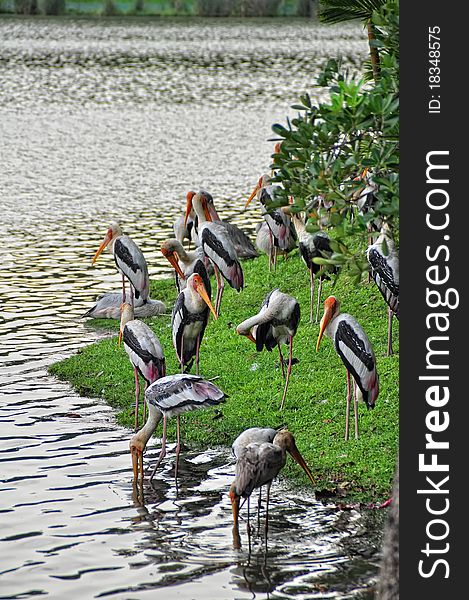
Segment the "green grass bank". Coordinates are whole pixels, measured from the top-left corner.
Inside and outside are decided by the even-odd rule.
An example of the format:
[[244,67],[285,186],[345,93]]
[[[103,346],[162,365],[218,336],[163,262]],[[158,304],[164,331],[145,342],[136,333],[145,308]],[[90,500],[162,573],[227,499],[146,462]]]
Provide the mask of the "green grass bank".
[[[324,338],[318,353],[314,351],[320,325],[309,324],[309,276],[296,250],[288,260],[279,259],[276,272],[269,273],[266,256],[243,262],[246,286],[239,295],[226,285],[219,320],[210,319],[201,347],[201,374],[207,378],[219,376],[215,382],[229,397],[219,410],[196,411],[182,416],[182,435],[185,443],[197,447],[229,446],[240,432],[249,427],[287,425],[295,437],[299,448],[315,476],[317,497],[343,502],[381,502],[390,495],[398,441],[398,417],[399,357],[398,322],[394,320],[394,356],[386,357],[387,329],[387,313],[385,304],[373,282],[354,287],[345,273],[336,282],[326,281],[323,286],[323,300],[332,293],[341,300],[341,311],[353,314],[365,329],[374,347],[380,380],[380,393],[373,411],[360,402],[360,438],[344,441],[346,384],[345,369],[329,338]],[[134,401],[133,369],[123,348],[117,345],[118,321],[91,320],[88,326],[105,327],[116,335],[84,348],[75,355],[51,366],[49,371],[62,380],[68,381],[81,395],[104,398],[116,410],[118,422],[129,428],[129,440],[132,434]],[[266,294],[275,287],[298,298],[302,312],[300,326],[294,339],[293,354],[299,362],[293,366],[287,398],[283,411],[279,410],[284,385],[277,351],[257,353],[253,343],[235,332],[236,324],[257,312]],[[168,375],[179,371],[171,338],[171,316],[167,315],[147,320],[157,334],[165,351]],[[176,290],[172,279],[152,281],[151,297],[165,301],[169,310],[176,298]],[[283,472],[305,486],[308,481],[304,473],[289,460]],[[168,441],[175,440],[174,420],[169,420]],[[161,436],[161,425],[155,435]]]

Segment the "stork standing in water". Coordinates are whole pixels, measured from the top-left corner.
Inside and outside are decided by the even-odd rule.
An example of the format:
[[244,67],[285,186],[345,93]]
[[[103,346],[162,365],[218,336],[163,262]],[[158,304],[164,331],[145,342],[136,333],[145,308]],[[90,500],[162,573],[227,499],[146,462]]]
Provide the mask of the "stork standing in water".
[[[286,452],[290,453],[292,457],[303,469],[314,486],[314,479],[304,459],[297,448],[293,435],[287,430],[283,429],[275,434],[271,442],[262,440],[248,443],[244,446],[238,443],[239,451],[237,458],[235,479],[231,485],[229,494],[232,506],[234,526],[233,531],[234,546],[239,549],[240,545],[238,519],[240,498],[246,498],[248,502],[248,535],[250,539],[249,512],[249,499],[254,489],[267,485],[266,500],[265,540],[267,544],[268,526],[268,511],[271,485],[273,480],[284,466],[286,462]],[[267,430],[267,437],[271,434],[272,430]]]
[[[306,231],[305,216],[298,213],[291,216],[298,237],[299,247],[299,251],[303,261],[309,271],[310,279],[310,322],[313,322],[313,311],[315,284],[315,278],[319,279],[315,321],[317,324],[322,288],[322,282],[327,276],[323,267],[313,261],[314,258],[330,258],[332,254],[329,236],[324,232],[320,231],[313,234]],[[333,272],[337,272],[336,267]]]
[[125,289],[125,279],[127,278],[131,285],[131,304],[134,305],[134,299],[142,299],[144,303],[148,299],[149,293],[149,280],[147,264],[142,252],[134,241],[129,237],[123,234],[122,229],[117,223],[113,222],[110,226],[102,243],[93,257],[92,264],[94,264],[101,253],[108,245],[110,250],[113,254],[116,265],[122,276],[122,302],[124,303],[126,298]]
[[261,176],[253,191],[245,204],[246,209],[256,194],[262,206],[262,215],[269,228],[272,238],[273,257],[269,259],[269,270],[273,262],[274,268],[276,265],[276,258],[278,250],[282,251],[285,255],[296,247],[296,234],[289,215],[279,209],[269,209],[269,205],[275,200],[275,191],[277,186],[271,185],[271,180],[268,174]]
[[172,320],[172,337],[177,356],[182,369],[190,370],[195,356],[196,374],[199,375],[199,354],[201,341],[208,321],[210,309],[216,320],[217,316],[200,275],[193,273],[187,280],[187,286],[179,295],[173,309]]
[[392,355],[392,324],[393,314],[399,321],[399,259],[388,223],[383,223],[380,234],[375,243],[369,246],[366,252],[367,259],[371,268],[371,274],[376,284],[388,307],[388,336],[387,355]]
[[186,287],[187,279],[191,274],[196,273],[200,275],[204,284],[206,290],[209,297],[211,297],[211,285],[209,275],[205,263],[205,256],[203,251],[200,247],[191,252],[187,252],[179,241],[175,239],[169,239],[164,241],[161,247],[161,252],[174,268],[176,272],[176,286],[179,293]]
[[[297,331],[300,319],[300,307],[298,301],[293,297],[283,293],[278,289],[274,289],[265,299],[258,314],[247,319],[237,326],[236,330],[238,334],[248,337],[251,341],[255,342],[257,351],[261,351],[265,347],[269,352],[276,346],[278,347],[282,372],[285,379],[285,385],[280,409],[283,409],[288,387],[292,364],[292,350],[293,338]],[[281,347],[282,343],[289,344],[289,357],[286,378],[285,377],[284,362]]]
[[[98,298],[94,306],[87,311],[82,317],[103,318],[119,319],[121,314],[122,296],[122,292],[108,292]],[[165,304],[160,301],[148,298],[144,303],[141,297],[134,301],[134,314],[136,318],[144,318],[156,316],[165,312],[166,308]],[[125,303],[130,303],[131,299],[130,294],[126,293]]]
[[358,425],[358,398],[362,398],[369,409],[374,407],[379,391],[379,381],[376,366],[376,359],[370,342],[366,334],[360,325],[350,314],[340,313],[340,302],[333,296],[326,298],[324,312],[320,325],[320,330],[316,347],[317,352],[324,333],[333,340],[335,349],[345,365],[347,372],[347,398],[346,417],[345,440],[349,440],[349,429],[350,407],[352,393],[350,375],[354,380],[354,399],[355,439],[359,438]]
[[[145,390],[152,383],[158,379],[165,376],[166,370],[164,354],[159,340],[153,330],[140,320],[135,320],[133,307],[127,303],[121,305],[121,315],[119,345],[122,338],[124,344],[124,348],[134,369],[135,383],[135,429],[138,429],[139,402],[140,392],[139,375],[142,376],[145,382]],[[146,415],[144,410],[144,420]]]
[[175,478],[177,479],[180,449],[180,415],[185,412],[215,406],[225,401],[225,394],[214,384],[198,376],[186,374],[175,374],[159,379],[149,386],[144,394],[148,408],[148,418],[146,424],[132,438],[130,442],[130,450],[132,458],[134,478],[134,486],[136,486],[139,479],[143,487],[143,453],[148,442],[159,422],[163,417],[163,431],[161,451],[156,464],[150,476],[150,481],[152,480],[158,467],[166,454],[167,418],[173,416],[177,416],[177,436]]
[[215,312],[219,315],[224,286],[223,278],[227,281],[231,287],[239,291],[244,288],[244,275],[235,249],[226,230],[220,222],[213,222],[208,206],[204,191],[199,193],[189,192],[187,197],[186,218],[190,213],[191,209],[194,209],[199,220],[199,226],[198,233],[203,251],[213,264],[217,283],[217,293],[215,303]]

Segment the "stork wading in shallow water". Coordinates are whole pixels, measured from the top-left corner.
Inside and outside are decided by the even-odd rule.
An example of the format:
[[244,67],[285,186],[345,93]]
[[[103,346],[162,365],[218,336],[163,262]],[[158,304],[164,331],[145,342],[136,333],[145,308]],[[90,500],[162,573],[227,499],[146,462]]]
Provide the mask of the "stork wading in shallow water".
[[216,320],[217,315],[208,295],[200,275],[194,273],[187,280],[187,286],[179,295],[173,308],[172,321],[172,334],[174,347],[182,370],[190,370],[195,357],[196,369],[196,374],[199,375],[199,360],[200,346],[209,317],[209,312],[211,310]]
[[194,273],[200,274],[206,290],[209,297],[211,297],[211,285],[209,275],[205,263],[205,256],[203,251],[200,247],[191,252],[186,251],[180,242],[175,239],[168,239],[161,245],[161,252],[174,268],[176,272],[176,286],[179,293],[186,287],[188,277]]
[[371,271],[371,275],[375,282],[388,307],[388,334],[387,355],[392,355],[392,322],[393,314],[399,321],[399,259],[388,223],[383,223],[380,234],[375,243],[369,246],[366,252],[367,259],[370,265]]
[[225,279],[231,287],[239,291],[244,288],[244,277],[242,268],[233,245],[223,226],[218,222],[212,222],[207,200],[203,192],[196,193],[188,192],[187,197],[186,217],[190,214],[191,209],[194,209],[199,220],[198,234],[203,252],[213,262],[217,284],[217,293],[215,303],[215,310],[217,315],[219,314]]
[[126,298],[125,289],[125,279],[129,280],[131,287],[131,304],[134,305],[134,299],[142,299],[144,303],[148,299],[149,293],[149,278],[147,264],[142,252],[134,241],[129,237],[123,234],[122,229],[117,223],[113,222],[110,226],[102,243],[93,257],[92,264],[94,264],[104,249],[108,246],[110,250],[113,254],[116,265],[122,276],[122,302],[124,303]]
[[[124,303],[121,307],[120,337],[119,342],[123,340],[124,348],[134,369],[135,385],[135,429],[138,430],[139,402],[140,392],[139,375],[145,380],[145,390],[152,383],[158,379],[165,376],[166,372],[164,353],[159,340],[155,333],[146,324],[139,320],[134,319],[134,310],[130,304]],[[144,420],[146,415],[144,410]]]
[[[304,263],[308,269],[310,277],[310,322],[313,322],[313,311],[315,284],[315,280],[319,278],[315,321],[317,324],[320,303],[323,279],[328,277],[327,271],[318,264],[314,262],[314,258],[330,258],[332,254],[332,250],[329,237],[325,232],[320,231],[313,234],[306,231],[305,216],[299,213],[291,216],[298,238],[299,252]],[[331,272],[337,272],[337,268],[332,268]]]
[[[300,307],[298,301],[293,297],[283,293],[278,289],[274,289],[265,299],[258,314],[247,319],[237,326],[236,330],[239,335],[243,335],[255,343],[257,351],[261,351],[265,347],[269,352],[276,346],[278,347],[282,372],[285,379],[285,385],[280,409],[283,409],[287,392],[293,359],[292,350],[293,338],[297,331],[300,319]],[[284,362],[281,347],[282,342],[289,345],[289,357],[286,376],[285,378]]]
[[215,406],[225,401],[225,394],[214,384],[198,376],[187,374],[175,374],[159,379],[149,386],[145,393],[145,398],[148,408],[148,418],[146,424],[132,438],[130,442],[130,450],[132,458],[134,481],[135,487],[139,479],[142,485],[144,476],[143,467],[143,453],[149,440],[161,419],[163,418],[163,429],[161,450],[156,464],[150,476],[151,481],[166,453],[167,419],[172,416],[177,416],[177,437],[175,476],[177,480],[180,449],[180,415],[185,412]]
[[269,257],[269,270],[272,265],[276,266],[276,261],[277,251],[281,251],[285,255],[296,247],[296,234],[290,216],[284,211],[280,209],[269,209],[269,205],[275,201],[275,190],[277,186],[272,185],[268,174],[261,176],[253,191],[245,204],[246,209],[256,194],[262,206],[262,215],[270,231],[272,238],[272,242],[271,247],[273,251],[273,256]]
[[358,425],[358,400],[360,396],[369,409],[374,407],[379,391],[379,381],[376,366],[376,359],[370,342],[366,334],[355,318],[348,314],[340,312],[340,302],[333,296],[329,296],[324,303],[325,309],[320,325],[320,330],[316,347],[316,353],[319,349],[320,343],[324,333],[333,340],[335,349],[345,365],[347,372],[347,395],[345,441],[349,439],[349,424],[352,389],[350,375],[354,381],[354,399],[355,439],[359,438]]
[[[240,547],[239,527],[238,523],[240,498],[248,499],[248,536],[250,536],[249,517],[249,499],[254,489],[267,485],[266,498],[265,540],[267,543],[268,527],[268,511],[271,485],[273,480],[284,466],[286,462],[286,452],[290,453],[292,457],[303,469],[314,486],[314,479],[304,459],[297,448],[293,435],[287,430],[283,429],[276,433],[271,442],[261,440],[263,431],[259,432],[259,441],[249,442],[245,445],[238,441],[238,452],[234,480],[230,487],[229,495],[231,500],[234,524],[233,529],[233,541],[236,548]],[[265,430],[267,438],[272,434],[272,430]]]
[[[82,315],[82,318],[89,317],[97,319],[100,318],[105,318],[119,319],[121,315],[122,296],[122,292],[108,292],[97,299],[93,307],[89,309],[86,313]],[[164,313],[166,309],[165,303],[148,298],[144,303],[141,297],[134,301],[134,316],[137,318],[145,318],[159,315]],[[131,302],[131,296],[127,291],[125,300],[127,304]]]

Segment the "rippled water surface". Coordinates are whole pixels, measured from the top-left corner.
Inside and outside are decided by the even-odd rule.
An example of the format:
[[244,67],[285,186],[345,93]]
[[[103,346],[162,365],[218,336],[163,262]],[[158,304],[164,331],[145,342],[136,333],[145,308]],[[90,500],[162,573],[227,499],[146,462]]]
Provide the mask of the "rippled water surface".
[[[146,253],[152,278],[169,272],[156,251],[181,211],[186,190],[205,186],[214,196],[222,214],[252,231],[255,226],[238,209],[260,174],[267,169],[272,148],[270,124],[284,120],[300,93],[309,88],[327,57],[341,54],[352,71],[364,60],[367,46],[360,26],[323,27],[306,21],[118,20],[0,18],[0,118],[2,270],[0,279],[1,391],[0,416],[0,598],[28,598],[41,595],[56,598],[134,598],[153,597],[190,599],[371,597],[380,541],[381,515],[332,510],[281,481],[274,484],[267,553],[260,537],[254,537],[251,552],[232,550],[231,513],[227,492],[234,470],[227,448],[185,452],[177,491],[170,463],[146,492],[145,507],[133,502],[128,444],[129,432],[116,425],[111,408],[78,395],[46,374],[48,365],[100,337],[79,319],[98,293],[119,288],[119,280],[109,257],[92,269],[89,262],[111,219],[120,221]],[[146,461],[153,462],[157,450],[152,443]]]

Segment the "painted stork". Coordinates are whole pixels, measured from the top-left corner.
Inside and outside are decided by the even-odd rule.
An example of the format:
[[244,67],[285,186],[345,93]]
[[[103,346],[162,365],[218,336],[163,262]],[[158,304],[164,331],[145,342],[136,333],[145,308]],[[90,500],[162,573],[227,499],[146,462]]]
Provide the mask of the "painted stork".
[[136,485],[140,474],[140,480],[143,485],[143,453],[148,442],[163,416],[163,431],[161,451],[156,464],[150,476],[150,481],[152,480],[158,467],[166,454],[167,417],[177,416],[177,438],[175,476],[177,478],[180,449],[180,415],[185,412],[215,406],[225,401],[225,394],[214,384],[198,376],[187,374],[175,374],[159,379],[149,386],[145,393],[145,398],[148,409],[148,416],[146,424],[132,438],[130,442],[130,450],[132,458],[134,478],[134,485]]
[[354,380],[354,400],[355,438],[358,439],[358,398],[363,399],[368,409],[373,408],[379,392],[379,380],[376,368],[376,359],[370,342],[366,334],[355,318],[348,314],[340,312],[340,302],[333,296],[329,296],[324,303],[325,309],[320,325],[320,329],[316,347],[317,352],[324,333],[333,340],[335,349],[345,365],[347,372],[347,398],[346,417],[345,440],[349,440],[349,420],[350,416],[351,388],[350,374]]
[[206,290],[209,297],[211,297],[211,287],[210,278],[205,263],[205,255],[203,251],[200,247],[191,252],[186,251],[180,242],[175,239],[169,239],[164,241],[161,247],[161,252],[174,268],[176,272],[176,286],[179,293],[186,287],[187,279],[191,274],[196,273],[200,275],[204,284]]
[[399,259],[388,223],[383,223],[380,234],[375,243],[369,246],[366,252],[367,259],[371,268],[371,274],[376,284],[388,307],[388,336],[387,355],[392,355],[392,322],[393,314],[399,321]]
[[234,524],[233,531],[234,546],[239,549],[240,543],[238,522],[240,498],[246,498],[248,502],[248,533],[250,537],[249,514],[249,499],[254,489],[266,485],[267,489],[266,502],[265,539],[267,543],[268,525],[268,511],[271,485],[273,480],[284,466],[286,462],[286,452],[289,452],[293,459],[300,465],[314,486],[314,479],[305,461],[297,447],[293,436],[288,430],[284,429],[275,434],[271,442],[267,441],[251,442],[240,448],[239,456],[237,457],[235,478],[230,487],[229,495],[231,500]]
[[[315,278],[319,279],[315,321],[317,324],[320,303],[323,279],[328,277],[327,273],[325,268],[314,262],[314,258],[330,258],[332,254],[329,236],[324,231],[319,231],[313,234],[306,231],[306,227],[305,216],[299,213],[290,215],[298,237],[299,250],[301,257],[309,272],[310,278],[310,322],[313,322],[313,311],[315,284]],[[338,268],[334,268],[330,270],[336,272]]]
[[134,319],[134,311],[131,305],[127,303],[123,303],[121,307],[121,317],[119,342],[123,340],[124,348],[134,369],[135,383],[135,429],[138,430],[139,402],[140,392],[139,375],[145,380],[145,391],[151,383],[166,375],[165,359],[162,347],[158,338],[151,328],[140,320]]
[[277,251],[279,250],[286,254],[296,247],[296,234],[289,215],[279,209],[269,209],[269,205],[275,201],[275,195],[277,186],[272,185],[270,176],[266,174],[261,176],[253,191],[245,204],[246,209],[256,194],[262,206],[262,215],[272,234],[272,241],[274,249],[274,256],[273,261],[275,267]]
[[[96,319],[101,318],[106,318],[119,319],[121,315],[122,296],[122,292],[108,292],[97,299],[95,303],[82,317],[91,317]],[[166,309],[165,303],[148,298],[144,303],[141,297],[137,300],[134,300],[134,314],[136,318],[144,318],[156,316],[164,313]],[[126,293],[125,302],[130,304],[131,300],[130,294]]]
[[211,310],[216,320],[217,316],[200,275],[193,273],[187,280],[187,286],[179,295],[173,309],[172,318],[172,337],[177,356],[182,369],[190,370],[195,357],[196,369],[196,374],[199,375],[199,356],[200,346]]
[[146,301],[149,295],[149,280],[147,264],[142,252],[134,241],[129,237],[123,234],[122,229],[117,223],[113,222],[110,226],[102,243],[93,257],[92,264],[94,264],[101,253],[108,246],[113,254],[116,265],[122,276],[122,302],[125,303],[125,279],[127,278],[131,285],[131,290],[132,306],[134,302],[133,298]]
[[285,377],[284,362],[281,347],[282,343],[289,344],[289,357],[284,390],[280,408],[283,409],[288,387],[292,364],[292,350],[293,338],[297,331],[300,319],[300,306],[297,300],[291,296],[283,293],[277,288],[270,292],[265,299],[258,314],[247,319],[237,326],[236,330],[239,335],[244,335],[256,344],[257,351],[261,351],[265,347],[269,352],[276,346],[278,347],[283,376]]
[[215,303],[215,308],[217,315],[219,314],[224,285],[223,279],[227,280],[228,284],[239,292],[244,286],[244,278],[243,271],[236,252],[233,245],[222,224],[218,222],[212,222],[207,200],[203,191],[196,194],[190,191],[187,195],[187,199],[186,218],[193,207],[199,220],[199,227],[198,232],[202,248],[205,254],[213,263],[217,282],[217,293]]

